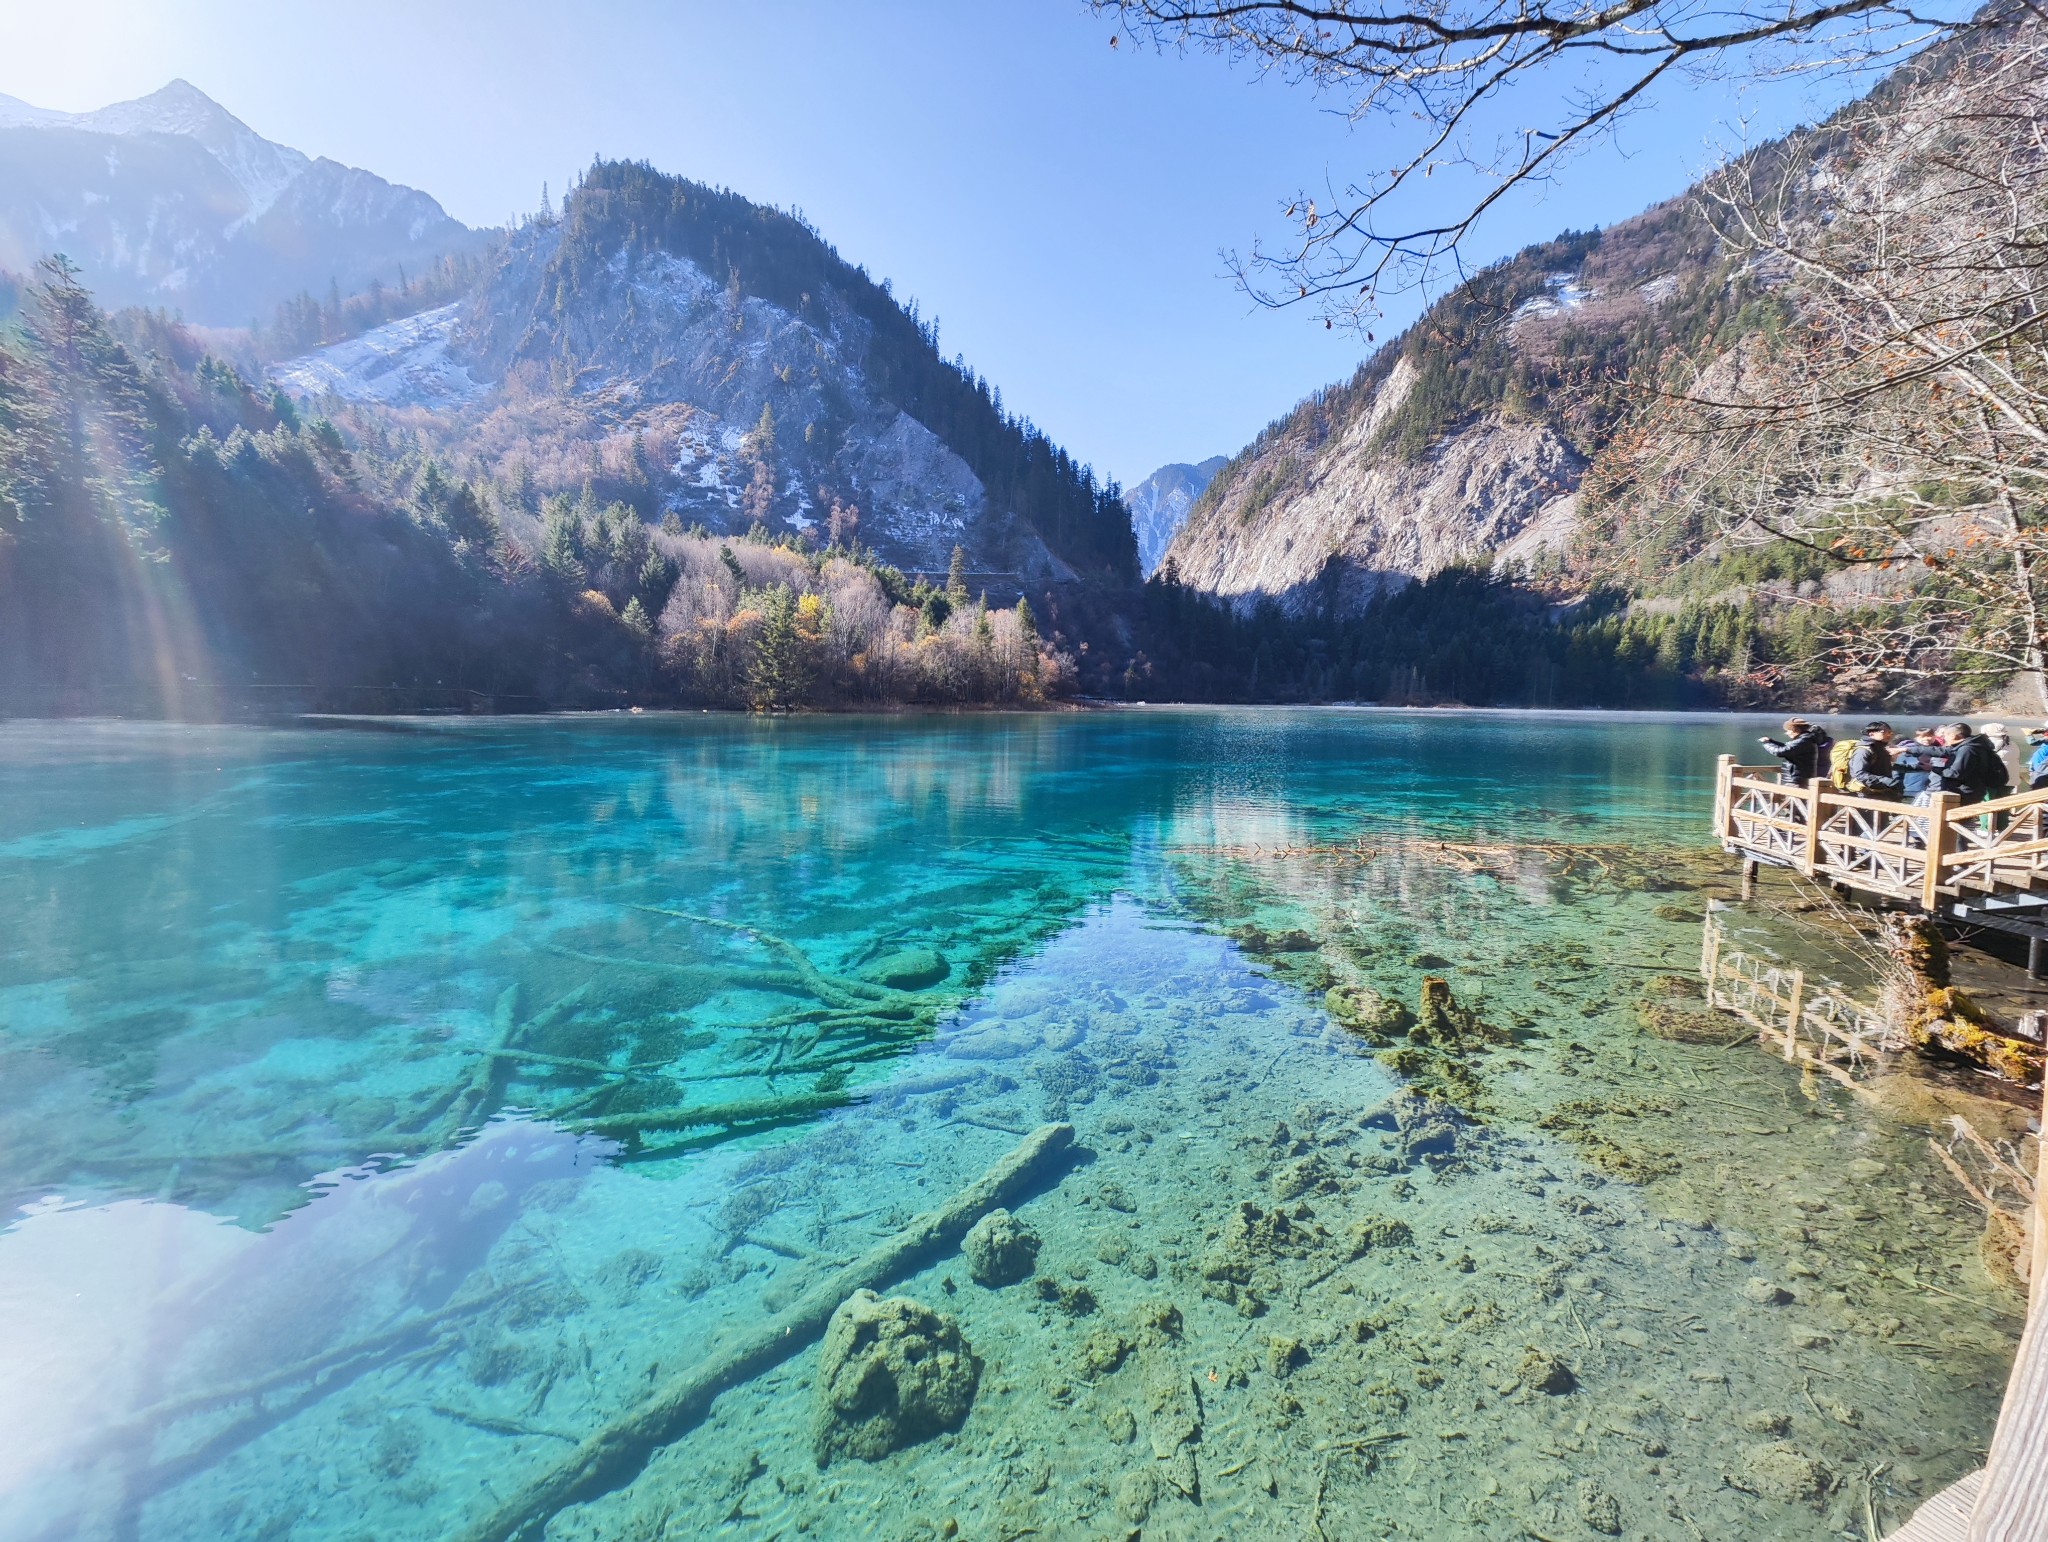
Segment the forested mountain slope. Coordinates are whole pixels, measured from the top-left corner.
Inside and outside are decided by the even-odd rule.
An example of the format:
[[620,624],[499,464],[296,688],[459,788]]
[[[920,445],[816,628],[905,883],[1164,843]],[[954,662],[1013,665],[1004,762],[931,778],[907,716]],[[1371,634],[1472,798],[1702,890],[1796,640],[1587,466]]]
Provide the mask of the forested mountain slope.
[[274,377],[297,394],[338,396],[422,439],[465,475],[490,481],[506,504],[534,511],[552,493],[593,493],[721,534],[748,530],[866,548],[907,571],[944,572],[957,546],[976,580],[1000,589],[1080,577],[1129,582],[1137,568],[1128,515],[1118,497],[1028,423],[1005,412],[995,387],[939,353],[937,331],[795,217],[634,163],[594,164],[556,216],[533,220],[511,236],[466,300],[278,367]]

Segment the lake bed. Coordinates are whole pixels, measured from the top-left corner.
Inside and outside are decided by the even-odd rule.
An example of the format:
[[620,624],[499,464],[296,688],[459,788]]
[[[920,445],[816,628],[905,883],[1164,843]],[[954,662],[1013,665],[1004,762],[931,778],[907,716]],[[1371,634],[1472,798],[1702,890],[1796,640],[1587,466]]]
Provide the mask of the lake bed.
[[1238,1536],[1257,1525],[1331,1536],[1841,1537],[1907,1508],[1982,1460],[2024,1306],[1978,1259],[1982,1224],[1926,1145],[1970,1090],[1894,1071],[1867,1097],[1741,1043],[1646,1034],[1645,1001],[1691,1009],[1708,909],[1734,900],[1733,865],[1704,839],[1714,757],[1755,739],[1755,721],[1571,715],[1166,710],[989,718],[403,721],[296,729],[0,724],[0,871],[20,918],[0,952],[1,1416],[30,1435],[0,1455],[0,1536],[427,1538],[454,1535],[715,1348],[783,1312],[1050,1123],[1072,1125],[1073,1152],[1012,1210],[1039,1244],[1021,1278],[985,1285],[951,1246],[877,1288],[954,1319],[964,1420],[868,1460],[840,1437],[808,1345],[735,1386],[621,1484],[554,1517],[549,1536]]

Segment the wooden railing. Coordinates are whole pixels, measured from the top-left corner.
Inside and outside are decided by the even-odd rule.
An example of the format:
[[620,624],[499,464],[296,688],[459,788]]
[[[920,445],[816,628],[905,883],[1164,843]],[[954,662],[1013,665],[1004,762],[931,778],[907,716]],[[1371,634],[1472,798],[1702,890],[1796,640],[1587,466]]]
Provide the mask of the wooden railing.
[[1759,1041],[1788,1060],[1827,1074],[1861,1096],[1867,1096],[1856,1074],[1906,1047],[1906,1036],[1888,1022],[1875,1005],[1857,1000],[1835,983],[1810,974],[1805,968],[1745,950],[1728,938],[1718,912],[1710,909],[1704,928],[1701,969],[1708,1006],[1728,1013],[1757,1030]]
[[1714,808],[1715,834],[1725,848],[1743,856],[1916,905],[1930,912],[1978,896],[2039,893],[2048,899],[2048,789],[1963,806],[1953,793],[1936,793],[1924,808],[1842,792],[1819,780],[1800,788],[1779,784],[1773,767],[1745,766],[1724,755],[1718,764]]

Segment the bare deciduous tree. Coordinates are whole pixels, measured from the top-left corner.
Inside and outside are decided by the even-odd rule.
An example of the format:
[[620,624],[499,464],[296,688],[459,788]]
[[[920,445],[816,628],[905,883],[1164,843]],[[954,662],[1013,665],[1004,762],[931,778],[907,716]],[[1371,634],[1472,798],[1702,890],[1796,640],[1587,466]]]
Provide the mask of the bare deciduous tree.
[[1705,183],[1700,205],[1751,280],[1778,292],[1785,320],[1703,367],[1642,416],[1611,462],[1651,529],[1684,522],[1699,536],[1731,542],[1796,541],[1877,577],[1810,596],[1807,602],[1855,613],[1835,651],[1836,680],[1855,688],[1922,678],[1981,684],[2020,674],[2047,710],[2048,579],[2048,132],[2048,25],[2032,22],[1983,39],[1940,76],[1859,103],[1817,139],[1793,141],[1737,160]]
[[[1302,190],[1287,207],[1292,233],[1280,249],[1257,248],[1237,266],[1246,289],[1263,304],[1317,303],[1330,319],[1362,324],[1376,314],[1375,294],[1427,279],[1440,270],[1487,212],[1515,186],[1551,176],[1572,152],[1611,130],[1671,77],[1870,69],[1949,34],[2038,13],[2031,0],[1997,0],[1974,13],[1948,0],[1786,0],[1709,5],[1695,0],[1429,0],[1413,6],[1394,0],[1093,0],[1135,37],[1220,53],[1337,97],[1354,122],[1417,123],[1421,130],[1389,167],[1313,194]],[[1448,166],[1477,173],[1476,192],[1425,199],[1427,213],[1406,218],[1420,183]],[[1504,134],[1497,126],[1500,110],[1523,120]]]

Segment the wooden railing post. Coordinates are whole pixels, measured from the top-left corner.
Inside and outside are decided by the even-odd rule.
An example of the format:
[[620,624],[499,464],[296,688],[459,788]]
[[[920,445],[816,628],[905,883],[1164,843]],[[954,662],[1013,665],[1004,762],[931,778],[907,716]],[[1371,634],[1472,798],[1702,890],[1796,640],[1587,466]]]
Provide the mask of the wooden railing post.
[[1931,795],[1927,810],[1926,859],[1922,897],[1923,908],[1931,917],[1939,906],[1943,858],[1953,850],[1953,831],[1949,817],[1959,801],[1953,792],[1938,792]]
[[1826,783],[1817,776],[1806,785],[1807,805],[1807,821],[1800,870],[1809,878],[1816,872],[1820,828],[1823,815],[1822,799]]
[[1715,838],[1725,843],[1733,839],[1732,818],[1733,805],[1732,780],[1737,763],[1736,757],[1728,753],[1717,757],[1713,825]]

